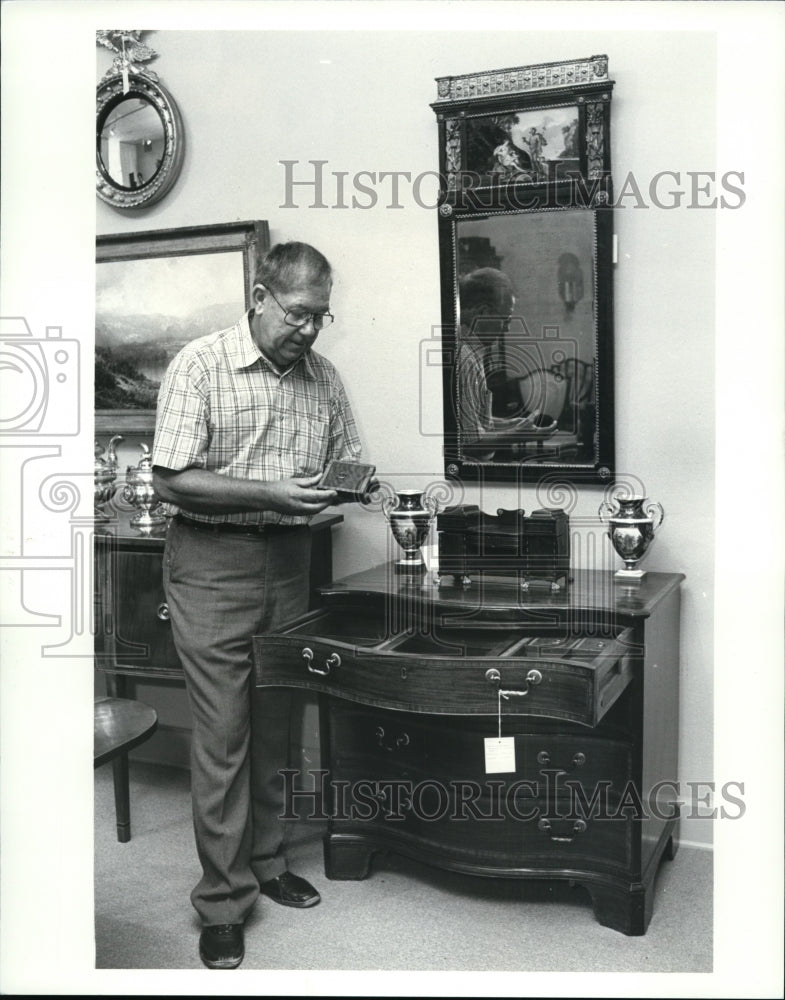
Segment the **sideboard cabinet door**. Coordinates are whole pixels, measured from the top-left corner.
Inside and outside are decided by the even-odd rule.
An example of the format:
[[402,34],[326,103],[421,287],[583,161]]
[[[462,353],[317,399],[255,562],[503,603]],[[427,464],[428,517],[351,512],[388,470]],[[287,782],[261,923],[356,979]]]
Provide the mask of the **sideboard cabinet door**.
[[[95,537],[95,601],[96,615],[95,658],[97,668],[110,674],[183,678],[183,671],[174,645],[168,606],[164,595],[162,562],[165,542],[165,529],[156,529],[150,534],[143,534],[129,524],[130,514],[97,529]],[[318,589],[330,580],[332,569],[331,527],[343,521],[343,514],[327,513],[314,519],[311,525],[311,603],[314,607],[319,602]]]

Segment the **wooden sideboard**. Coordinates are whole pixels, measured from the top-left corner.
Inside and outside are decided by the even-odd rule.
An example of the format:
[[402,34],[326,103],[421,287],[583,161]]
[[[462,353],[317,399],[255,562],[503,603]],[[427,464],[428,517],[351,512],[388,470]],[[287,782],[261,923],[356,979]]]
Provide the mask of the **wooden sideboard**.
[[565,881],[588,889],[598,921],[628,935],[645,934],[652,912],[654,879],[661,859],[674,857],[678,842],[678,759],[680,574],[648,573],[637,587],[620,586],[610,572],[578,572],[562,591],[521,591],[515,581],[479,577],[467,588],[396,575],[390,563],[322,587],[322,606],[274,633],[255,637],[256,682],[260,686],[287,686],[319,693],[321,769],[307,774],[288,774],[291,801],[312,798],[312,815],[328,823],[324,841],[325,874],[332,879],[366,878],[376,851],[396,852],[441,867],[482,876]]
[[[126,691],[125,677],[149,677],[183,679],[182,668],[174,646],[162,581],[162,560],[166,531],[166,526],[143,533],[129,523],[133,512],[118,511],[108,521],[96,523],[94,537],[95,597],[95,666],[106,674],[107,694],[123,697]],[[310,525],[312,535],[311,588],[311,607],[319,603],[319,587],[332,580],[332,528],[343,521],[343,514],[329,511],[314,518]]]

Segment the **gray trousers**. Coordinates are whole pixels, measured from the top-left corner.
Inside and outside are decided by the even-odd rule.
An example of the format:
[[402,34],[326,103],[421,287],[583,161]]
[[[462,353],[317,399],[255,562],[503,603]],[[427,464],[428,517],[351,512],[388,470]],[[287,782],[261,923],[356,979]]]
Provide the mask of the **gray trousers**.
[[190,898],[205,925],[244,922],[259,893],[259,884],[285,871],[285,823],[278,818],[283,811],[283,782],[278,772],[289,765],[292,692],[281,689],[256,689],[253,684],[252,636],[274,629],[308,610],[311,534],[307,526],[278,534],[256,536],[202,531],[173,520],[168,531],[164,556],[164,587],[177,651],[183,665],[193,724],[191,779],[195,840],[203,873]]

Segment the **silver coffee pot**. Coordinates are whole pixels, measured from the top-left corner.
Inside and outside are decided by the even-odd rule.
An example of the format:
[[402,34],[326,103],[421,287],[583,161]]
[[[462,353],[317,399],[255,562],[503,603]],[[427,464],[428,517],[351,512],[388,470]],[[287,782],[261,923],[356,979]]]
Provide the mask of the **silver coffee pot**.
[[126,472],[126,482],[123,492],[123,500],[139,510],[131,519],[130,524],[143,532],[166,523],[166,517],[161,507],[160,501],[154,490],[153,483],[152,457],[149,448],[145,443],[141,443],[142,456],[137,466],[128,466]]

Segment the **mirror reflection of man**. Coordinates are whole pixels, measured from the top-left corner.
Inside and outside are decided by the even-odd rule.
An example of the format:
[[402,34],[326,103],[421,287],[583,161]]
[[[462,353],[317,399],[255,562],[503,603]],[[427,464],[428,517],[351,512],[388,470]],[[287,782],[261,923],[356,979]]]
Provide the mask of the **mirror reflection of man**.
[[462,453],[465,458],[476,461],[492,461],[499,450],[517,443],[522,432],[536,427],[539,409],[522,417],[503,417],[493,415],[493,394],[489,385],[489,372],[494,363],[494,352],[504,334],[508,331],[515,303],[510,277],[495,268],[480,268],[462,277],[459,282],[460,313],[459,318],[459,344],[457,357],[458,418]]

